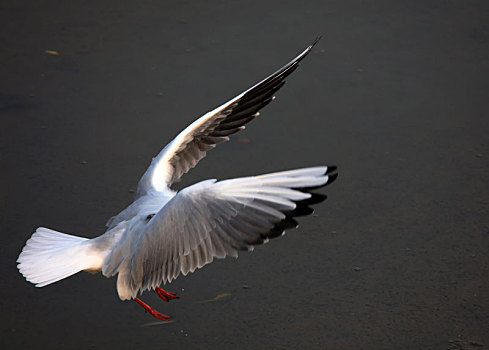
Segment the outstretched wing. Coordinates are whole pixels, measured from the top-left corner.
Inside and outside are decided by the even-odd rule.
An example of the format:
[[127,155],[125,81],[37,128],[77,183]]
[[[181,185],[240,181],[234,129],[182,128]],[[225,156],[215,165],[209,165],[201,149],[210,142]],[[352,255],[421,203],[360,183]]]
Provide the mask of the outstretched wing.
[[323,201],[327,196],[308,192],[314,188],[321,187],[333,181],[337,175],[331,173],[336,168],[323,166],[293,170],[252,177],[247,177],[221,181],[211,180],[202,181],[181,191],[150,220],[145,229],[135,234],[129,243],[130,253],[120,262],[113,261],[108,265],[117,266],[113,271],[108,268],[103,270],[104,275],[109,276],[119,272],[117,287],[122,300],[135,297],[138,291],[150,289],[174,279],[181,273],[185,275],[213,261],[214,258],[223,258],[229,255],[237,257],[239,251],[246,251],[275,237],[282,235],[285,229],[296,227],[297,223],[292,217],[310,214],[314,211],[308,206]]
[[285,78],[297,68],[300,61],[308,54],[319,39],[308,46],[305,50],[289,63],[268,77],[221,106],[207,113],[191,124],[166,146],[153,161],[139,182],[135,197],[137,198],[145,194],[151,189],[162,191],[166,190],[185,173],[195,166],[207,154],[205,153],[220,143],[229,140],[229,136],[245,128],[244,125],[259,115],[258,111],[274,99],[274,95],[285,83]]

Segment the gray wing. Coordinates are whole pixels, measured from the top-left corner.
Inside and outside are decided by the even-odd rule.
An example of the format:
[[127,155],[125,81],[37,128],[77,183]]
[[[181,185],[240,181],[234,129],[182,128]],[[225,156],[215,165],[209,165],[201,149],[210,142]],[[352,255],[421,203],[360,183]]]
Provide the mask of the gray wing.
[[181,191],[150,220],[145,229],[134,235],[129,245],[131,249],[125,260],[117,264],[118,271],[103,271],[105,276],[119,272],[117,287],[122,300],[135,297],[139,291],[143,291],[171,281],[181,273],[185,275],[213,261],[214,258],[223,258],[229,255],[237,257],[239,251],[251,250],[254,245],[261,244],[282,234],[285,229],[296,227],[297,223],[292,217],[313,213],[309,205],[321,202],[327,196],[309,193],[310,189],[324,186],[336,179],[336,174],[330,174],[336,168],[320,167],[313,167],[258,176],[241,178],[222,181],[208,180],[196,184]]
[[298,66],[300,61],[308,54],[319,39],[308,46],[305,50],[289,63],[268,77],[221,106],[205,114],[186,128],[160,152],[158,156],[154,158],[151,164],[139,182],[135,198],[139,198],[152,189],[159,191],[165,191],[177,180],[197,164],[199,160],[205,157],[206,153],[220,143],[229,140],[229,136],[245,128],[244,125],[259,115],[258,111],[272,101],[276,92],[285,84],[285,78],[291,74]]

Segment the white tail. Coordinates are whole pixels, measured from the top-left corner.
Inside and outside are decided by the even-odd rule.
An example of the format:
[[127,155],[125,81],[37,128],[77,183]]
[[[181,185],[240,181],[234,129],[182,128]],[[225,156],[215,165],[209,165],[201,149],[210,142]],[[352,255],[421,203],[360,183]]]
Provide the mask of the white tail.
[[36,287],[42,287],[65,278],[83,270],[95,270],[100,269],[101,263],[101,257],[93,249],[89,243],[89,239],[66,234],[48,229],[40,227],[36,231],[27,242],[17,260],[18,264],[18,268],[23,276],[30,282],[36,284]]

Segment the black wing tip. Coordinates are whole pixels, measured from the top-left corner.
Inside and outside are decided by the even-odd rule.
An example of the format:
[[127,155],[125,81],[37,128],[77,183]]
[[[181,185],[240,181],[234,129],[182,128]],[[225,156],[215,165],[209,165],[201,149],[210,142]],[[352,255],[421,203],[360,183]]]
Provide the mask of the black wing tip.
[[272,239],[280,236],[284,234],[286,230],[292,229],[298,227],[298,223],[295,219],[296,217],[307,216],[313,214],[314,210],[311,206],[321,203],[327,199],[327,195],[310,191],[323,187],[333,182],[337,179],[338,175],[337,173],[331,173],[337,170],[337,166],[328,166],[324,174],[324,175],[328,177],[327,181],[322,185],[304,188],[293,188],[296,190],[307,193],[311,195],[309,198],[302,200],[294,201],[296,205],[294,209],[282,212],[285,214],[285,218],[275,224],[270,230],[263,234],[255,241],[246,243],[253,245],[264,243],[268,239]]
[[310,48],[312,48],[320,41],[323,36],[324,35],[319,35],[319,37],[318,35],[312,44],[310,44]]
[[327,185],[335,181],[338,177],[338,173],[333,174],[329,175],[328,176],[328,180],[325,185]]
[[311,195],[311,197],[307,199],[301,201],[297,201],[296,204],[307,205],[317,204],[322,202],[327,199],[327,195],[322,194],[313,192],[309,192]]
[[325,174],[326,175],[328,175],[336,171],[338,167],[336,166],[327,166],[327,168]]
[[295,187],[292,189],[298,190],[304,192],[309,192],[326,186],[333,182],[337,179],[338,175],[338,173],[332,173],[337,170],[337,166],[328,166],[324,175],[328,177],[327,181],[323,184],[314,186],[306,187]]
[[319,35],[304,51],[304,52],[295,59],[288,64],[297,64],[306,56],[310,53],[315,45],[321,40],[322,36],[323,35]]

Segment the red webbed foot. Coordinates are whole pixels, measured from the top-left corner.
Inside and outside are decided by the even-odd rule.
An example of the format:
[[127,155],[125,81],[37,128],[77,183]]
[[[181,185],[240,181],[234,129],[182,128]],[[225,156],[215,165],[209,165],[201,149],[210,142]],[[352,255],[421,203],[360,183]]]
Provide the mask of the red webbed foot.
[[154,317],[161,320],[166,321],[170,321],[171,317],[167,315],[161,313],[157,311],[147,304],[142,301],[138,298],[133,298],[133,300],[140,304],[145,310],[145,312],[149,313]]
[[159,287],[155,287],[154,290],[155,294],[156,292],[160,298],[167,302],[174,299],[179,299],[179,297],[173,292],[169,292]]

